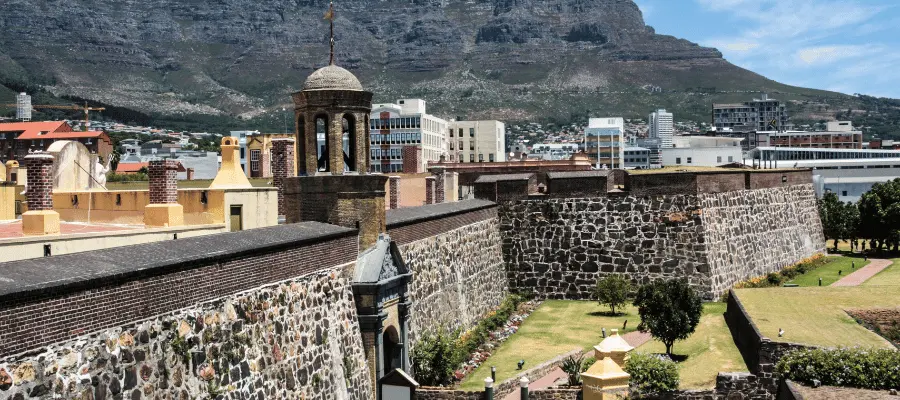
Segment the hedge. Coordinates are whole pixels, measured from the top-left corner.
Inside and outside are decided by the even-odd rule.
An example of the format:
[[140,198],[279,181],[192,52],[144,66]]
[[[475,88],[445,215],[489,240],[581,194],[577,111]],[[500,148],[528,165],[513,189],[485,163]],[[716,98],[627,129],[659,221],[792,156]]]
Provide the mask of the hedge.
[[784,355],[776,365],[776,371],[781,377],[806,384],[811,386],[816,379],[823,385],[852,387],[877,390],[900,389],[900,351],[886,349],[840,348],[838,349],[813,349],[797,350]]

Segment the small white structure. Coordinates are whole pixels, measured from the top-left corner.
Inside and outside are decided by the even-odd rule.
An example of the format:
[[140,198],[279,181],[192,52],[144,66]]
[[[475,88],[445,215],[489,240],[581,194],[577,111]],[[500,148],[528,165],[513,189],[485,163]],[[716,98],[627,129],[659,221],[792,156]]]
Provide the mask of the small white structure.
[[745,139],[739,138],[704,136],[682,136],[674,138],[673,148],[667,148],[661,149],[663,166],[690,166],[713,167],[731,163],[742,162],[742,153],[741,142]]
[[505,126],[503,122],[495,120],[471,121],[451,121],[448,126],[448,146],[451,157],[450,161],[465,162],[503,162],[507,161]]

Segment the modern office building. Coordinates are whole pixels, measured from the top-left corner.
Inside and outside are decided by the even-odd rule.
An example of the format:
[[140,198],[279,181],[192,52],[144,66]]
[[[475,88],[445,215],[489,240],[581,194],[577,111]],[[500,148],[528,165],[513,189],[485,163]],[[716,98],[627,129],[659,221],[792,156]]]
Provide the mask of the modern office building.
[[699,136],[681,136],[675,137],[673,149],[661,149],[663,166],[694,166],[713,167],[736,162],[742,162],[742,149],[741,144],[742,138]]
[[444,133],[447,129],[447,121],[426,113],[426,101],[419,99],[399,99],[397,103],[373,104],[370,120],[370,149],[371,165],[374,172],[395,173],[420,173],[425,171],[427,163],[439,161],[441,156],[447,152]]
[[830,148],[863,149],[863,135],[861,131],[854,130],[851,122],[847,121],[827,122],[827,130],[815,132],[801,131],[768,131],[756,132],[755,136],[759,147],[781,147],[804,148]]
[[650,114],[648,121],[649,129],[649,138],[656,138],[660,139],[660,148],[673,148],[674,128],[674,119],[673,114],[668,112],[664,109],[660,109]]
[[584,146],[586,154],[592,161],[597,169],[605,167],[610,168],[624,168],[624,150],[625,146],[624,133],[624,119],[619,117],[613,117],[611,118],[590,118],[588,122],[588,126],[585,130]]
[[624,150],[624,167],[627,169],[651,169],[651,149],[640,147],[626,147]]
[[505,123],[494,120],[484,120],[482,121],[450,121],[448,126],[446,139],[449,146],[449,156],[448,161],[455,162],[503,162],[507,161]]
[[648,149],[649,153],[649,162],[651,168],[658,168],[662,166],[662,157],[661,152],[662,144],[660,138],[636,138],[633,143],[637,147]]
[[728,128],[737,131],[784,131],[790,128],[785,104],[780,101],[770,98],[764,94],[762,98],[738,104],[713,104],[712,115],[712,123],[715,128],[720,129]]
[[528,156],[529,159],[538,160],[546,160],[551,161],[568,160],[579,151],[579,145],[575,143],[543,143],[532,146],[531,150]]
[[766,147],[762,147],[749,152],[751,159],[745,160],[747,165],[763,168],[780,168],[791,167],[812,169],[817,195],[821,196],[828,191],[836,193],[841,201],[855,202],[876,183],[889,181],[900,177],[900,150],[836,149]]

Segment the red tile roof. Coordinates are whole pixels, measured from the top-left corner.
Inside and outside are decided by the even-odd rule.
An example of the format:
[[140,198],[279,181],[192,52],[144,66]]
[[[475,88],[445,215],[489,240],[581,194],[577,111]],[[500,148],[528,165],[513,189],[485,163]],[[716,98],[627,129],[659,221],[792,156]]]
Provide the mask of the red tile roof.
[[41,135],[38,135],[37,132],[27,132],[20,135],[17,139],[22,140],[47,139],[71,139],[94,138],[99,138],[105,135],[103,131],[81,131],[79,132],[52,132]]
[[9,123],[0,123],[0,132],[23,132],[20,136],[35,136],[28,139],[37,138],[40,132],[71,132],[72,130],[70,126],[64,121],[51,121],[49,122],[31,122]]

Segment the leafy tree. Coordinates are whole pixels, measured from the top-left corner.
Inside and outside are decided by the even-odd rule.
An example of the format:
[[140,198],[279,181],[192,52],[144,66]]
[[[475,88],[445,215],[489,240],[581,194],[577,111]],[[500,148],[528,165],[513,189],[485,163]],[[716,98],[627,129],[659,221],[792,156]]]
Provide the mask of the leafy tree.
[[594,295],[600,304],[609,306],[612,314],[616,315],[616,307],[620,308],[626,304],[628,295],[632,292],[633,289],[630,281],[622,275],[615,274],[597,279]]
[[674,391],[678,389],[679,383],[679,375],[676,364],[668,358],[661,356],[643,353],[637,353],[630,356],[625,365],[624,371],[631,375],[630,386],[639,394],[651,394]]
[[838,241],[846,236],[847,228],[846,207],[839,199],[836,193],[828,192],[818,202],[818,210],[823,227],[823,231],[826,241],[830,239],[834,240],[834,244],[835,252],[838,248]]
[[702,302],[700,297],[694,289],[690,287],[685,279],[664,281],[657,281],[641,286],[638,290],[633,304],[638,308],[641,322],[638,328],[643,331],[649,331],[652,337],[661,341],[666,347],[666,353],[671,356],[673,344],[677,340],[684,340],[692,334],[699,323],[702,312]]
[[870,191],[863,194],[858,204],[859,212],[859,229],[872,239],[871,248],[875,250],[880,250],[890,243],[894,245],[895,251],[897,247],[900,225],[900,178],[892,181],[874,184]]

